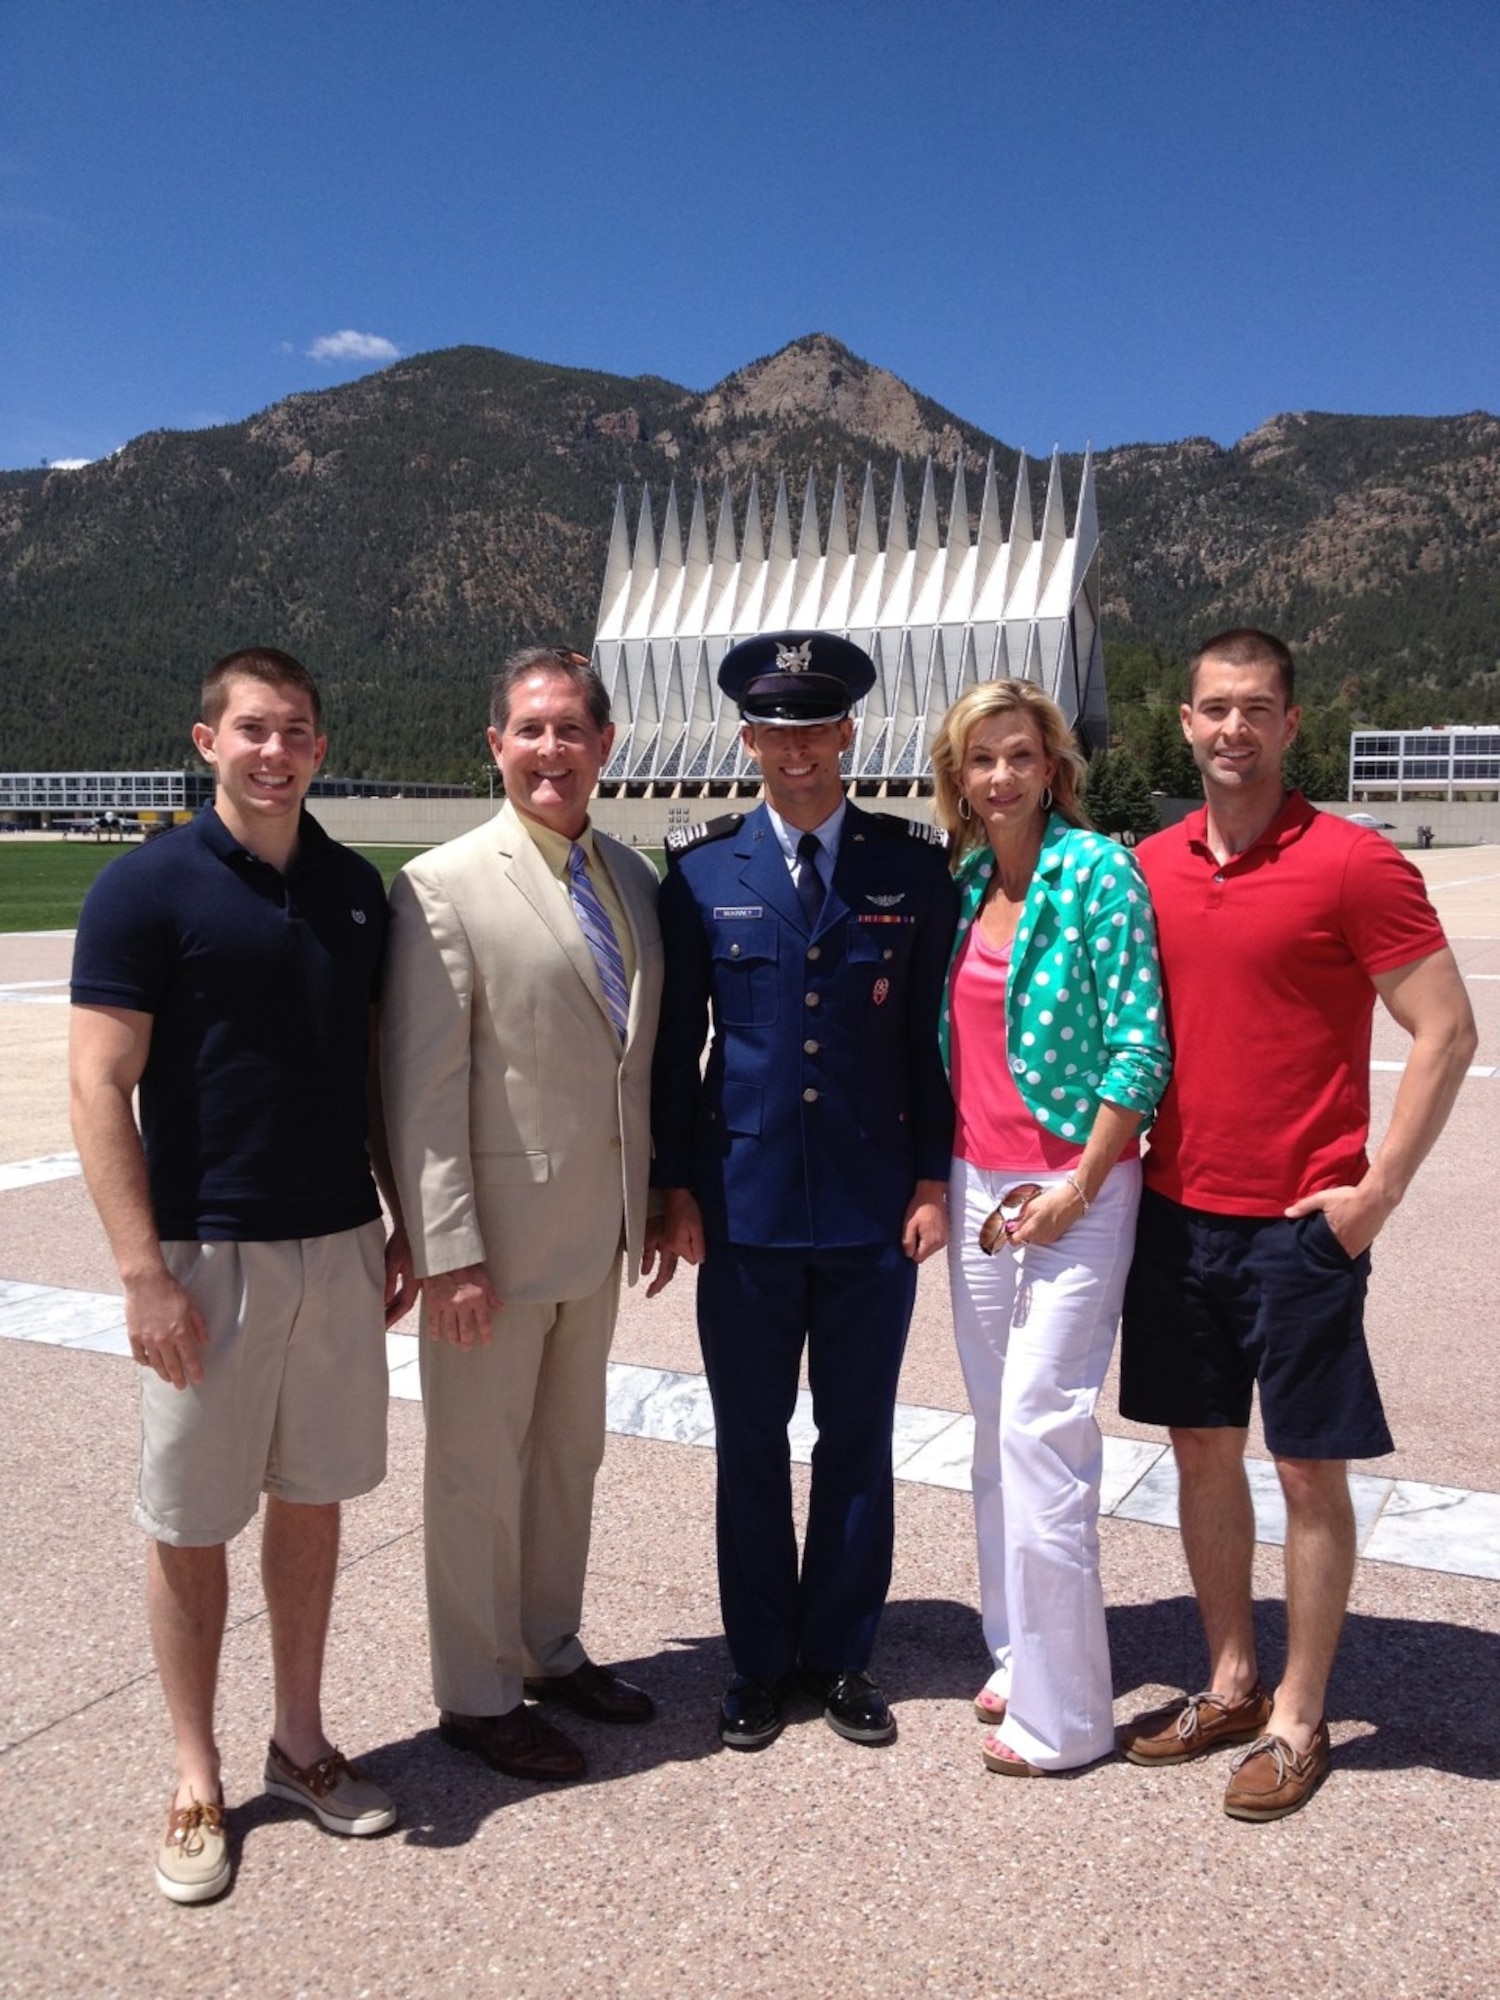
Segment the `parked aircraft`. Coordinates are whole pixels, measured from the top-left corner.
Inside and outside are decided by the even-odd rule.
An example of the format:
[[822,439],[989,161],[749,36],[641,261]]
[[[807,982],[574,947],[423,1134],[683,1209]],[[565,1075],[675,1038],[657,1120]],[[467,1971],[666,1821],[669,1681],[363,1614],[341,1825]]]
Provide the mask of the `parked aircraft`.
[[92,834],[98,839],[122,839],[143,833],[145,828],[141,819],[127,815],[121,815],[111,810],[99,815],[52,820],[52,829],[66,835],[71,833]]

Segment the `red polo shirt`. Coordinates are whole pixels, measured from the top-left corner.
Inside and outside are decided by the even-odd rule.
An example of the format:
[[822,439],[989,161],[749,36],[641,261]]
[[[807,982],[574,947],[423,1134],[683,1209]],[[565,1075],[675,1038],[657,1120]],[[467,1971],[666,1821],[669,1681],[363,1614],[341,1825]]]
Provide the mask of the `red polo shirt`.
[[1155,909],[1174,1057],[1173,1075],[1152,1130],[1144,1167],[1147,1185],[1183,1205],[1215,1213],[1271,1217],[1310,1193],[1357,1182],[1366,1170],[1373,977],[1429,957],[1447,942],[1418,872],[1383,836],[1313,808],[1295,791],[1254,846],[1220,865],[1206,843],[1206,809],[1145,842],[1137,853]]

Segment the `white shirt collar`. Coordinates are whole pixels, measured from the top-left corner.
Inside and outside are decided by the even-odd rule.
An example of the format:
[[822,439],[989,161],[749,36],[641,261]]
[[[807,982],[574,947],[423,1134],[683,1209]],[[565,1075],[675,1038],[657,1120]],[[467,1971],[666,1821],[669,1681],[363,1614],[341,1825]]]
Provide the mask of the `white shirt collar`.
[[[829,872],[837,858],[848,798],[841,797],[838,805],[826,819],[811,831],[818,840],[827,858]],[[803,830],[789,826],[768,802],[766,809],[778,842],[789,867],[795,866],[798,860],[797,845],[803,835]]]

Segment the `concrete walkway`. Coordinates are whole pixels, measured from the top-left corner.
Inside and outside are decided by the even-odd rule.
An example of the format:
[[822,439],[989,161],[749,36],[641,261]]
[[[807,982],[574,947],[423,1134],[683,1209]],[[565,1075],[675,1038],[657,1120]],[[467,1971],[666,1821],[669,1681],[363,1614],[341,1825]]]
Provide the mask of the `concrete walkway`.
[[[873,1752],[837,1739],[807,1707],[772,1748],[749,1758],[717,1749],[711,1716],[729,1667],[719,1632],[712,1557],[713,1460],[688,1281],[651,1304],[631,1294],[618,1331],[585,1634],[592,1651],[652,1688],[662,1712],[645,1730],[572,1724],[591,1761],[586,1781],[536,1788],[498,1777],[440,1745],[427,1684],[420,1548],[421,1420],[410,1331],[392,1335],[391,1471],[382,1489],[349,1507],[327,1680],[331,1725],[399,1799],[400,1824],[377,1842],[339,1843],[260,1791],[270,1676],[253,1529],[235,1547],[221,1710],[236,1885],[218,1905],[177,1910],[153,1890],[149,1857],[168,1794],[169,1747],[140,1607],[141,1538],[128,1522],[136,1453],[134,1370],[119,1355],[119,1286],[71,1155],[63,1089],[68,939],[0,939],[0,1333],[7,1448],[0,1469],[7,1642],[0,1674],[0,1993],[606,1996],[1126,1996],[1493,1996],[1500,1992],[1494,1885],[1500,1878],[1500,1564],[1500,1365],[1492,1255],[1500,1213],[1500,855],[1423,856],[1474,996],[1482,1043],[1449,1132],[1379,1245],[1369,1324],[1399,1450],[1354,1471],[1363,1539],[1353,1605],[1330,1697],[1335,1770],[1307,1811],[1279,1825],[1246,1828],[1220,1812],[1224,1758],[1157,1773],[1115,1763],[1047,1783],[1011,1784],[983,1772],[970,1699],[983,1673],[964,1462],[968,1431],[940,1272],[925,1272],[902,1389],[896,1578],[875,1664],[901,1719],[896,1744]],[[1202,1659],[1160,1436],[1118,1420],[1112,1383],[1103,1401],[1110,1511],[1101,1528],[1119,1717],[1201,1679]],[[1278,1514],[1264,1505],[1255,1567],[1266,1670],[1274,1676],[1283,1640]],[[1375,1046],[1377,1122],[1389,1109],[1402,1038],[1384,1025]]]

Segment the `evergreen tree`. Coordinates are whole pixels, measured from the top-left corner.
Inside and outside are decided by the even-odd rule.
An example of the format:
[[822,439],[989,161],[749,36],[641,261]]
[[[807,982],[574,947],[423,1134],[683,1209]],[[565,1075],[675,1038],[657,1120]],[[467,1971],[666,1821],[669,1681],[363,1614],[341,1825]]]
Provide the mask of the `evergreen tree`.
[[1127,750],[1099,751],[1090,763],[1084,789],[1084,801],[1090,817],[1098,829],[1132,846],[1136,840],[1157,831],[1159,823],[1149,787],[1138,763]]
[[1183,736],[1178,706],[1161,703],[1149,709],[1139,744],[1133,745],[1149,791],[1175,798],[1196,798],[1201,790],[1200,779],[1189,748]]

